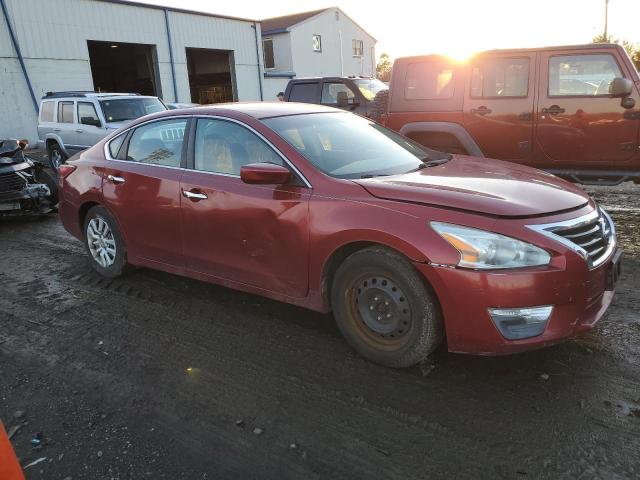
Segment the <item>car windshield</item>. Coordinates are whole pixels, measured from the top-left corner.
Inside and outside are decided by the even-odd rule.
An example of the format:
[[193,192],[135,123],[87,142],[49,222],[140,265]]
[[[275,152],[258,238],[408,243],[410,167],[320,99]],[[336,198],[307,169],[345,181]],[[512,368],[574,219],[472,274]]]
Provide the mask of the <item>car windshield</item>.
[[136,119],[145,115],[168,110],[158,98],[125,98],[127,99],[104,100],[100,102],[105,118],[107,122],[118,122]]
[[448,159],[449,155],[434,151],[364,118],[348,113],[315,113],[267,118],[262,121],[287,141],[319,169],[330,176],[348,179],[407,173],[428,166],[430,162]]
[[377,79],[355,79],[354,81],[358,87],[360,91],[367,100],[373,100],[378,92],[382,90],[387,90],[388,86],[381,81]]

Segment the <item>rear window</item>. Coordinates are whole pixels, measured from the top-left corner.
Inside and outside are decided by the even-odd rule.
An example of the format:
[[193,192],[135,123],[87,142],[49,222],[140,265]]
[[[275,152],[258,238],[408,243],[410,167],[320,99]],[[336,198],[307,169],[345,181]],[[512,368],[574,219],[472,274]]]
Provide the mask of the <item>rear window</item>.
[[288,101],[294,102],[313,103],[318,103],[317,93],[317,89],[318,83],[297,83],[292,86],[289,97]]
[[128,98],[124,99],[105,100],[100,102],[105,118],[107,122],[121,122],[136,119],[142,116],[167,110],[163,103],[158,98]]
[[54,101],[44,101],[41,106],[41,111],[40,118],[42,122],[54,122]]
[[126,137],[126,132],[115,138],[109,142],[108,146],[110,155],[113,159],[117,159],[119,151]]
[[412,63],[407,66],[405,89],[405,99],[410,100],[421,100],[442,99],[451,98],[454,92],[453,83],[453,71],[452,66],[444,62],[436,61],[430,61],[428,62]]
[[74,102],[58,102],[58,123],[73,123],[73,118]]

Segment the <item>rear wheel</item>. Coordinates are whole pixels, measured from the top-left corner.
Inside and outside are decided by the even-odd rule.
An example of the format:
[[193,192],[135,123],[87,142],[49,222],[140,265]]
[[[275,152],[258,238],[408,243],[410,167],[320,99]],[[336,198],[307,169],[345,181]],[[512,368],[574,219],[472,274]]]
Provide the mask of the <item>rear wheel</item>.
[[118,228],[116,221],[106,209],[100,206],[95,206],[88,211],[84,223],[85,247],[90,259],[92,267],[103,276],[111,278],[121,275],[127,267],[125,246]]
[[65,162],[67,158],[62,149],[57,142],[54,142],[49,144],[47,151],[48,151],[48,158],[52,169],[57,173],[60,166]]
[[408,367],[421,361],[437,347],[442,338],[442,323],[438,306],[432,294],[425,285],[423,279],[407,259],[397,253],[382,247],[373,247],[356,252],[348,257],[337,270],[332,286],[332,305],[337,324],[348,343],[364,357],[382,365],[393,367]]

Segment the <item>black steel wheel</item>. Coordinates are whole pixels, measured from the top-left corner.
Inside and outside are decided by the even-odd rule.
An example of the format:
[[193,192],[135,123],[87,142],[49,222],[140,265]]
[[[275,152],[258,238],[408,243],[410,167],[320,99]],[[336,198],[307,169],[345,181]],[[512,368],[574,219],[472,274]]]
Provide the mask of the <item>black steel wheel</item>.
[[348,257],[337,270],[332,285],[332,305],[337,324],[345,338],[361,355],[377,363],[392,367],[408,367],[421,361],[437,347],[442,338],[442,322],[438,304],[422,277],[408,260],[394,251],[381,247],[372,247],[357,252]]

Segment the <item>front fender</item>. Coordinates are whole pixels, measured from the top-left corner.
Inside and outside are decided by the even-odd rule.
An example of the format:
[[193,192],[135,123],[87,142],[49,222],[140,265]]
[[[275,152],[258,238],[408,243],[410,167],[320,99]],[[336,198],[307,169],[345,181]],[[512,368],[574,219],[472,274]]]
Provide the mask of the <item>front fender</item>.
[[49,140],[54,140],[60,147],[65,155],[70,156],[70,154],[66,148],[66,147],[60,136],[54,133],[49,133],[45,135],[44,144],[46,148],[47,143],[48,145]]

